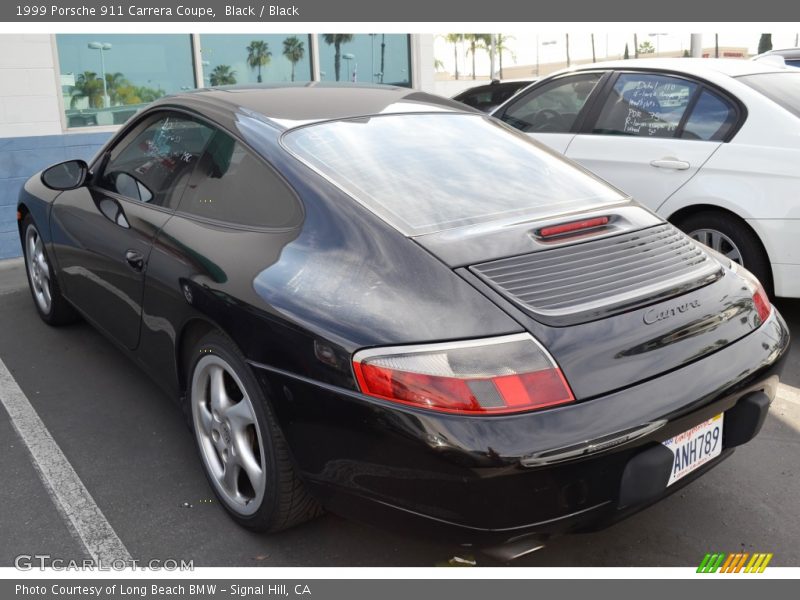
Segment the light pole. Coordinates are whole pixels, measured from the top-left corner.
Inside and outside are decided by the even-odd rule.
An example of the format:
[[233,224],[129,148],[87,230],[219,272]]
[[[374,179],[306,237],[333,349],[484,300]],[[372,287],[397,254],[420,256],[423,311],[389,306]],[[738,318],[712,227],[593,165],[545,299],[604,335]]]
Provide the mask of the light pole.
[[660,37],[668,35],[667,33],[649,33],[648,36],[651,37],[655,37],[656,39],[656,56],[659,57],[660,55]]
[[[537,37],[536,60],[536,76],[539,77],[540,75],[540,66],[539,47],[540,47],[538,34]],[[558,42],[555,40],[549,40],[541,42],[541,46],[555,45]]]
[[90,42],[87,48],[98,50],[100,51],[101,65],[101,72],[103,88],[104,102],[104,108],[108,108],[110,103],[108,94],[104,58],[104,52],[112,49],[112,43],[94,42]]
[[386,38],[385,40],[386,33],[382,34],[381,49],[380,74],[380,83],[382,84],[384,83],[385,65],[385,60]]
[[374,83],[375,81],[375,68],[374,61],[375,55],[374,50],[375,38],[377,34],[371,32],[369,35],[371,39],[371,67],[370,71],[371,73],[371,82]]
[[355,55],[351,53],[342,54],[342,59],[346,60],[347,62],[348,81],[353,82],[353,73],[350,68],[351,64],[350,61],[355,59]]

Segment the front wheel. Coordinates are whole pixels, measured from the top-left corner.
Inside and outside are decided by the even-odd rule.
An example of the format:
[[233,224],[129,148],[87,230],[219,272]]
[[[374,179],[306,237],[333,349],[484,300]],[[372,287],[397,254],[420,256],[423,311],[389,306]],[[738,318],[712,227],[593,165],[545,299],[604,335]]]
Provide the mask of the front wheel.
[[677,222],[677,226],[691,237],[707,246],[724,255],[734,262],[742,265],[757,277],[767,291],[772,291],[771,267],[765,251],[760,241],[753,231],[743,222],[735,217],[716,211],[704,211],[692,215]]
[[225,335],[215,332],[205,336],[194,349],[188,384],[192,426],[206,475],[216,495],[233,519],[246,528],[257,531],[280,531],[321,514],[321,508],[306,491],[290,460],[287,444],[275,421],[265,397],[239,350]]
[[53,267],[50,262],[42,239],[38,229],[29,213],[22,221],[22,232],[23,253],[29,285],[36,309],[42,320],[51,325],[60,325],[74,322],[78,317],[77,312],[62,295]]

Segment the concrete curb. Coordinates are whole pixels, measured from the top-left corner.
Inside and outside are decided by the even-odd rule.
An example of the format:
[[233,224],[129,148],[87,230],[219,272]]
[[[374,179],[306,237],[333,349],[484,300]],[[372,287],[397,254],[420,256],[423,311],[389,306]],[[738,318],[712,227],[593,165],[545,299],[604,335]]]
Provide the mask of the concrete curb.
[[16,258],[4,259],[0,260],[0,272],[17,268],[22,268],[24,265],[24,261],[23,257],[18,257]]

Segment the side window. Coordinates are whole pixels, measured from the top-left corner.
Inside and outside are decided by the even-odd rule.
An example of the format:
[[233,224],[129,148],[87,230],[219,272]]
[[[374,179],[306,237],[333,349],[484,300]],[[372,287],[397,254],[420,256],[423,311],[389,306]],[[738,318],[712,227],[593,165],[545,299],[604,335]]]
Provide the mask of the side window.
[[602,73],[587,73],[560,78],[527,93],[510,106],[500,118],[510,125],[528,133],[538,132],[563,133],[570,132],[587,99],[603,75]]
[[684,127],[681,137],[685,139],[720,141],[724,139],[736,122],[737,113],[734,107],[727,101],[707,90],[703,90]]
[[213,129],[200,122],[177,114],[161,114],[145,121],[131,131],[112,150],[96,182],[98,187],[144,203],[171,208],[175,208],[194,166],[198,161],[212,135]]
[[482,90],[470,94],[464,97],[461,102],[470,106],[475,107],[492,102],[492,90]]
[[246,226],[265,227],[289,227],[298,225],[302,220],[302,209],[294,193],[273,170],[232,137],[220,130],[216,130],[200,159],[180,203],[180,211],[194,216]]
[[592,131],[596,134],[627,135],[631,136],[669,138],[674,136],[697,85],[684,79],[657,74],[623,73],[617,79]]

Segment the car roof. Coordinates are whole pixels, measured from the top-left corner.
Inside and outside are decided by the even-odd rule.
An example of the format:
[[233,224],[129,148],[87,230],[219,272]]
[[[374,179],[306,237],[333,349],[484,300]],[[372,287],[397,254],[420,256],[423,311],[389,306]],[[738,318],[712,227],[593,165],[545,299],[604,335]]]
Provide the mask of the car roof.
[[300,84],[263,84],[228,86],[199,89],[163,98],[152,104],[153,108],[177,105],[197,110],[202,113],[212,112],[218,118],[225,120],[235,120],[238,115],[256,115],[282,130],[296,126],[315,122],[384,114],[395,114],[421,112],[445,112],[476,113],[474,109],[449,99],[403,87],[384,85],[309,82]]
[[608,61],[582,65],[561,72],[579,71],[594,69],[661,69],[682,72],[699,76],[715,73],[732,77],[773,72],[784,72],[781,68],[762,62],[737,59],[689,58],[645,58],[640,59]]
[[531,79],[526,80],[507,80],[488,82],[482,84],[467,88],[454,95],[453,98],[456,98],[472,94],[476,94],[486,91],[490,91],[501,90],[510,87],[520,88],[529,85],[536,80]]
[[776,49],[768,51],[758,56],[777,55],[789,58],[796,58],[800,57],[800,48],[788,48],[784,49]]

